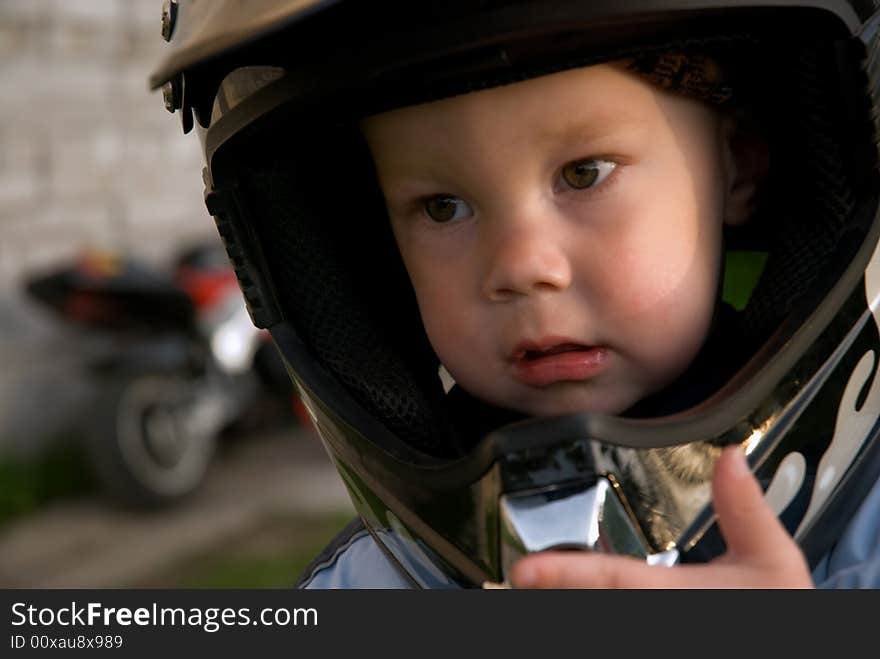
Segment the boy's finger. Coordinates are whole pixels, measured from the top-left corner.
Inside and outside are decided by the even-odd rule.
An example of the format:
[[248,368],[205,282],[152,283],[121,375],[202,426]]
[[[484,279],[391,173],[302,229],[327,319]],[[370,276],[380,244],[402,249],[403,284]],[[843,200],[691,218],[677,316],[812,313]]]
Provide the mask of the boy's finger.
[[614,589],[665,588],[681,587],[681,575],[676,575],[677,570],[650,566],[645,563],[628,557],[600,554],[565,552],[547,552],[523,559],[514,565],[510,581],[515,588],[533,588],[556,589],[579,588]]
[[761,586],[752,572],[743,572],[738,566],[711,564],[665,567],[648,565],[644,561],[629,557],[599,553],[557,552],[546,552],[524,558],[513,567],[510,582],[516,588],[573,589],[691,589],[712,588],[736,588]]
[[794,546],[793,542],[776,515],[766,502],[761,488],[748,466],[740,446],[725,447],[715,467],[713,482],[713,503],[718,519],[718,524],[727,545],[729,555],[743,561],[752,558],[760,560],[779,558],[780,547]]

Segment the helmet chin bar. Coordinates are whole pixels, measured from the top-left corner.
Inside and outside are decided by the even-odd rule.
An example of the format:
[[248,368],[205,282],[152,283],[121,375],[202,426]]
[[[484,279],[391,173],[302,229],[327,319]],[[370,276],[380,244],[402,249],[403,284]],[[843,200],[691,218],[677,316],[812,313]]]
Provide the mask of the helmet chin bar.
[[526,494],[504,495],[500,497],[502,571],[506,581],[513,563],[527,554],[551,549],[564,550],[575,549],[627,555],[645,559],[648,564],[672,566],[679,561],[679,552],[674,547],[662,552],[653,552],[647,540],[622,499],[620,488],[614,486],[610,478],[600,477],[591,485],[586,484],[564,487],[549,487],[539,492]]

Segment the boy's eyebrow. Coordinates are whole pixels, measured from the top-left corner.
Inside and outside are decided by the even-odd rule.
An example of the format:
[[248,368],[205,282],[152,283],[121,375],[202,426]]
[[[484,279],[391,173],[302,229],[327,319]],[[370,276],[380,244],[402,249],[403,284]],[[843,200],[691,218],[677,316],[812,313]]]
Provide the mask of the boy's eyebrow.
[[436,191],[438,185],[437,179],[423,176],[415,177],[406,175],[396,179],[385,186],[383,193],[387,202],[401,203]]
[[630,113],[611,114],[606,112],[602,112],[587,119],[541,131],[535,137],[536,141],[544,143],[549,142],[557,142],[563,140],[576,140],[583,141],[616,134],[623,130],[643,128],[646,122],[644,118]]

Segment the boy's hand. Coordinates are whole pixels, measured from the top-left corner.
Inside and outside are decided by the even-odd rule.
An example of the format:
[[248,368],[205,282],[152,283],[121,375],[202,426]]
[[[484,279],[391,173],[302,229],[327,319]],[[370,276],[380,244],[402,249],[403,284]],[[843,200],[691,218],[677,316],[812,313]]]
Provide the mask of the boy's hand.
[[649,566],[643,561],[628,557],[588,552],[545,552],[524,558],[514,565],[511,580],[514,587],[527,588],[812,588],[812,580],[804,555],[765,501],[761,488],[749,470],[741,447],[726,447],[716,465],[713,480],[713,499],[719,525],[727,545],[727,552],[710,563],[682,565],[673,567]]

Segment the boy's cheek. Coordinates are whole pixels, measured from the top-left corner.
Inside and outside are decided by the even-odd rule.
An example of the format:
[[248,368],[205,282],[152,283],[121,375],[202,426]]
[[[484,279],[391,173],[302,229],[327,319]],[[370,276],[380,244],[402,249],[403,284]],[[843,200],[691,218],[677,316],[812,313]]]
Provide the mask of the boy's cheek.
[[695,272],[686,273],[663,271],[665,266],[661,263],[652,271],[643,271],[644,278],[620,276],[620,281],[624,282],[617,291],[613,308],[606,308],[604,333],[635,368],[634,378],[642,379],[649,391],[666,385],[683,372],[698,352],[708,334],[716,303],[716,284]]
[[720,258],[720,231],[700,226],[700,219],[681,209],[671,209],[667,214],[656,208],[653,212],[646,211],[615,239],[606,240],[606,248],[593,268],[591,276],[593,284],[598,290],[597,303],[603,304],[617,321],[624,323],[645,320],[654,323],[675,325],[679,316],[689,317],[703,309],[714,307]]

